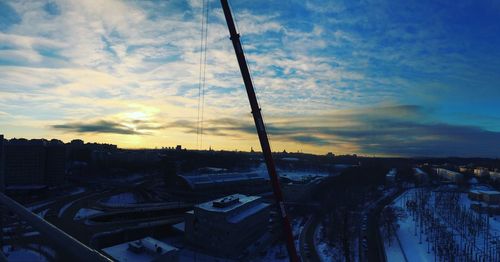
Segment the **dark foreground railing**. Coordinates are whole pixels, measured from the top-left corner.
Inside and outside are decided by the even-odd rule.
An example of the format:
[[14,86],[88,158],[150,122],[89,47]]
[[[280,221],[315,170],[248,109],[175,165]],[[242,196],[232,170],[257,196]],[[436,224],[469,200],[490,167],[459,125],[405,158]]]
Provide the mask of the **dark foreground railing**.
[[64,252],[64,255],[73,260],[85,262],[90,261],[113,261],[108,258],[97,251],[85,245],[66,233],[40,217],[34,214],[18,203],[2,193],[0,193],[0,205],[4,205],[4,210],[9,210],[17,215],[35,229],[39,232],[58,248],[58,251]]

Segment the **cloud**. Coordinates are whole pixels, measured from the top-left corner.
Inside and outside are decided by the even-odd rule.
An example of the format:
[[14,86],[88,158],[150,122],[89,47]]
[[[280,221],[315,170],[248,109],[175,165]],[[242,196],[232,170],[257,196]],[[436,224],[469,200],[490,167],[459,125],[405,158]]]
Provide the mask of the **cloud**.
[[14,8],[12,8],[9,4],[2,1],[1,3],[0,1],[0,31],[2,31],[6,30],[11,27],[11,26],[20,22],[21,22],[21,18]]
[[146,120],[135,119],[128,122],[119,122],[107,120],[100,120],[92,121],[84,123],[80,122],[74,122],[63,124],[56,124],[51,126],[51,128],[62,131],[82,134],[83,133],[94,133],[98,134],[106,133],[126,135],[150,135],[152,131],[164,129],[165,127],[156,123],[151,122]]
[[[339,110],[333,113],[293,119],[272,119],[266,123],[267,131],[275,142],[288,142],[327,148],[334,150],[345,147],[356,149],[355,153],[371,155],[406,156],[410,157],[419,156],[469,156],[498,157],[500,144],[500,132],[488,131],[477,127],[464,125],[455,125],[428,121],[430,112],[418,106],[412,105],[401,105],[348,110]],[[215,136],[233,136],[248,137],[255,136],[256,132],[252,122],[233,118],[218,118],[206,122],[205,134]],[[196,133],[196,123],[189,121],[169,123],[168,128],[178,128],[190,133]]]
[[141,132],[138,132],[128,127],[121,124],[110,121],[102,120],[96,122],[90,123],[77,123],[79,122],[72,123],[55,125],[51,126],[52,128],[65,131],[77,133],[109,133],[129,135],[142,134]]
[[319,13],[337,13],[341,12],[345,10],[345,5],[344,7],[343,1],[324,1],[312,0],[308,0],[306,1],[305,2],[305,7],[310,10]]

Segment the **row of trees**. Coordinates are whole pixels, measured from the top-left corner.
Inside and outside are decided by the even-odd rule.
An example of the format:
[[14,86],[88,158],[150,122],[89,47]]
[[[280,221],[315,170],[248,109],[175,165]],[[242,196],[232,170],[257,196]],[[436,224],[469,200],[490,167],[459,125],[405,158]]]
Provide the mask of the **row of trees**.
[[321,205],[320,217],[322,217],[322,227],[321,236],[331,248],[339,251],[340,256],[333,259],[336,261],[354,261],[358,254],[358,250],[355,245],[359,239],[362,225],[360,224],[362,214],[369,202],[380,197],[382,193],[377,189],[385,183],[385,174],[388,172],[389,168],[379,163],[371,163],[360,166],[352,167],[347,169],[339,176],[331,178],[321,184],[321,188],[317,191],[322,192],[314,197]]

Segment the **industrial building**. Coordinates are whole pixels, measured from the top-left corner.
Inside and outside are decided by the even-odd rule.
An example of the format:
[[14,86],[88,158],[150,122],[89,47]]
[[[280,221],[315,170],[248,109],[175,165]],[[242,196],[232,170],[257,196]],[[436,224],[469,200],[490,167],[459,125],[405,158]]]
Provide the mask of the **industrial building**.
[[256,173],[234,173],[214,174],[210,174],[187,176],[181,175],[177,176],[176,184],[181,188],[192,191],[197,190],[214,190],[222,188],[228,188],[236,186],[263,185],[267,185],[268,183],[265,176],[263,174],[255,172]]
[[270,204],[262,202],[261,198],[257,196],[248,196],[240,194],[234,194],[222,198],[196,205],[193,210],[187,213],[185,228],[186,237],[187,241],[195,247],[218,256],[237,258],[245,255],[248,248],[255,245],[256,241],[262,237],[268,229],[270,214]]

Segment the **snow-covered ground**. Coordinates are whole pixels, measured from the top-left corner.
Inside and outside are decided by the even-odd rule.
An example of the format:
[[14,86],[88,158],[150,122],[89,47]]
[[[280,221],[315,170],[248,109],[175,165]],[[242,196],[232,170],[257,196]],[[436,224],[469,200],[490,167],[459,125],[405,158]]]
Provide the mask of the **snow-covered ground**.
[[115,195],[103,200],[102,203],[108,205],[118,205],[135,204],[139,202],[139,200],[137,196],[133,193],[129,192],[124,192],[126,193],[122,193]]
[[280,171],[278,172],[281,177],[287,178],[294,181],[299,181],[320,177],[326,177],[330,175],[327,173],[318,172],[300,171]]
[[278,245],[271,246],[264,257],[260,257],[254,260],[255,261],[279,261],[284,262],[289,261],[288,256],[287,250],[284,244],[276,244]]
[[303,230],[305,222],[307,221],[307,218],[303,217],[305,218],[299,218],[291,220],[292,232],[295,238],[295,241],[294,241],[296,248],[297,251],[300,250],[300,235]]
[[[283,243],[279,243],[274,245],[269,248],[265,256],[254,259],[254,261],[289,261],[286,247]],[[295,242],[296,250],[299,251],[300,247],[299,236],[303,229],[305,223],[307,219],[306,217],[302,218],[297,218],[292,220],[291,223],[293,235],[295,236]]]
[[70,195],[75,195],[80,194],[86,192],[86,189],[82,187],[78,187],[76,188],[70,192]]
[[[400,228],[396,228],[396,236],[389,242],[386,240],[384,244],[387,260],[390,262],[395,261],[413,261],[417,262],[422,261],[434,261],[434,255],[432,249],[428,254],[427,249],[427,244],[425,240],[425,236],[421,236],[424,240],[420,242],[420,236],[415,234],[415,222],[408,212],[405,211],[405,216],[398,223]],[[393,202],[393,206],[403,208],[405,208],[404,202],[405,194],[413,194],[414,190],[409,190],[400,196]]]
[[323,229],[323,225],[321,222],[316,228],[314,235],[314,239],[316,250],[321,260],[321,261],[326,262],[343,260],[342,259],[341,251],[339,249],[332,246],[325,242],[325,240],[321,238],[321,233]]
[[42,218],[45,218],[45,215],[48,213],[49,209],[45,209],[37,213],[38,216]]
[[410,216],[400,221],[400,227],[397,231],[397,239],[393,239],[389,245],[386,241],[386,254],[388,261],[405,261],[404,257],[406,254],[407,261],[411,262],[416,261],[414,262],[434,261],[434,255],[431,249],[429,249],[429,253],[427,252],[428,244],[425,240],[425,236],[422,236],[423,239],[421,243],[419,240],[419,235],[414,235],[415,227],[414,222]]
[[80,220],[85,219],[92,215],[97,214],[103,213],[102,212],[102,211],[94,209],[86,208],[81,208],[75,215],[73,219],[76,220]]
[[62,218],[62,216],[67,209],[77,201],[75,200],[73,201],[72,201],[66,204],[59,210],[58,214],[58,218]]
[[[429,211],[429,215],[442,226],[444,236],[448,233],[450,237],[447,243],[456,247],[457,252],[465,252],[465,243],[473,243],[472,247],[468,249],[470,256],[474,256],[481,253],[484,248],[489,247],[485,250],[495,249],[494,238],[500,234],[500,217],[493,217],[488,220],[486,215],[480,215],[470,210],[470,205],[479,202],[470,200],[467,196],[467,193],[453,192],[432,192],[427,189],[426,193],[428,197],[425,209]],[[433,249],[433,244],[428,242],[432,237],[427,236],[424,229],[422,231],[418,224],[406,205],[408,200],[414,201],[416,189],[412,189],[403,194],[393,202],[392,206],[399,207],[403,210],[404,215],[399,221],[396,230],[396,235],[390,243],[386,240],[384,245],[388,261],[435,261],[435,253]],[[477,221],[475,222],[466,222],[474,227],[483,223],[488,226],[480,226],[486,231],[479,231],[473,235],[469,234],[470,226],[465,227],[461,226],[464,222],[459,222],[466,216],[470,217],[470,221]],[[454,200],[442,202],[445,197],[450,197]],[[483,259],[489,260],[494,252],[493,252]],[[451,208],[456,207],[453,211],[446,211],[451,204]],[[489,239],[493,244],[489,244],[485,239]],[[464,258],[465,254],[461,254],[460,258]]]
[[[277,172],[281,178],[282,177],[287,178],[294,181],[300,181],[308,179],[310,179],[318,177],[326,177],[330,175],[329,173],[325,172],[303,171],[296,171],[282,170],[278,169]],[[257,167],[251,170],[249,173],[258,173],[264,177],[264,178],[268,179],[268,174],[267,169],[265,163],[262,163]]]
[[399,243],[397,240],[393,239],[390,243],[386,241],[384,245],[387,259],[387,261],[391,262],[392,261],[405,261],[405,259]]
[[13,250],[11,250],[10,246],[4,246],[3,248],[5,256],[6,256],[8,261],[11,262],[27,262],[29,261],[35,262],[49,261],[46,257],[39,253],[33,250],[29,249],[21,248],[17,248]]
[[44,202],[40,202],[35,204],[28,207],[27,208],[28,210],[33,211],[40,208],[44,207],[53,203],[55,202],[53,201],[42,201]]

